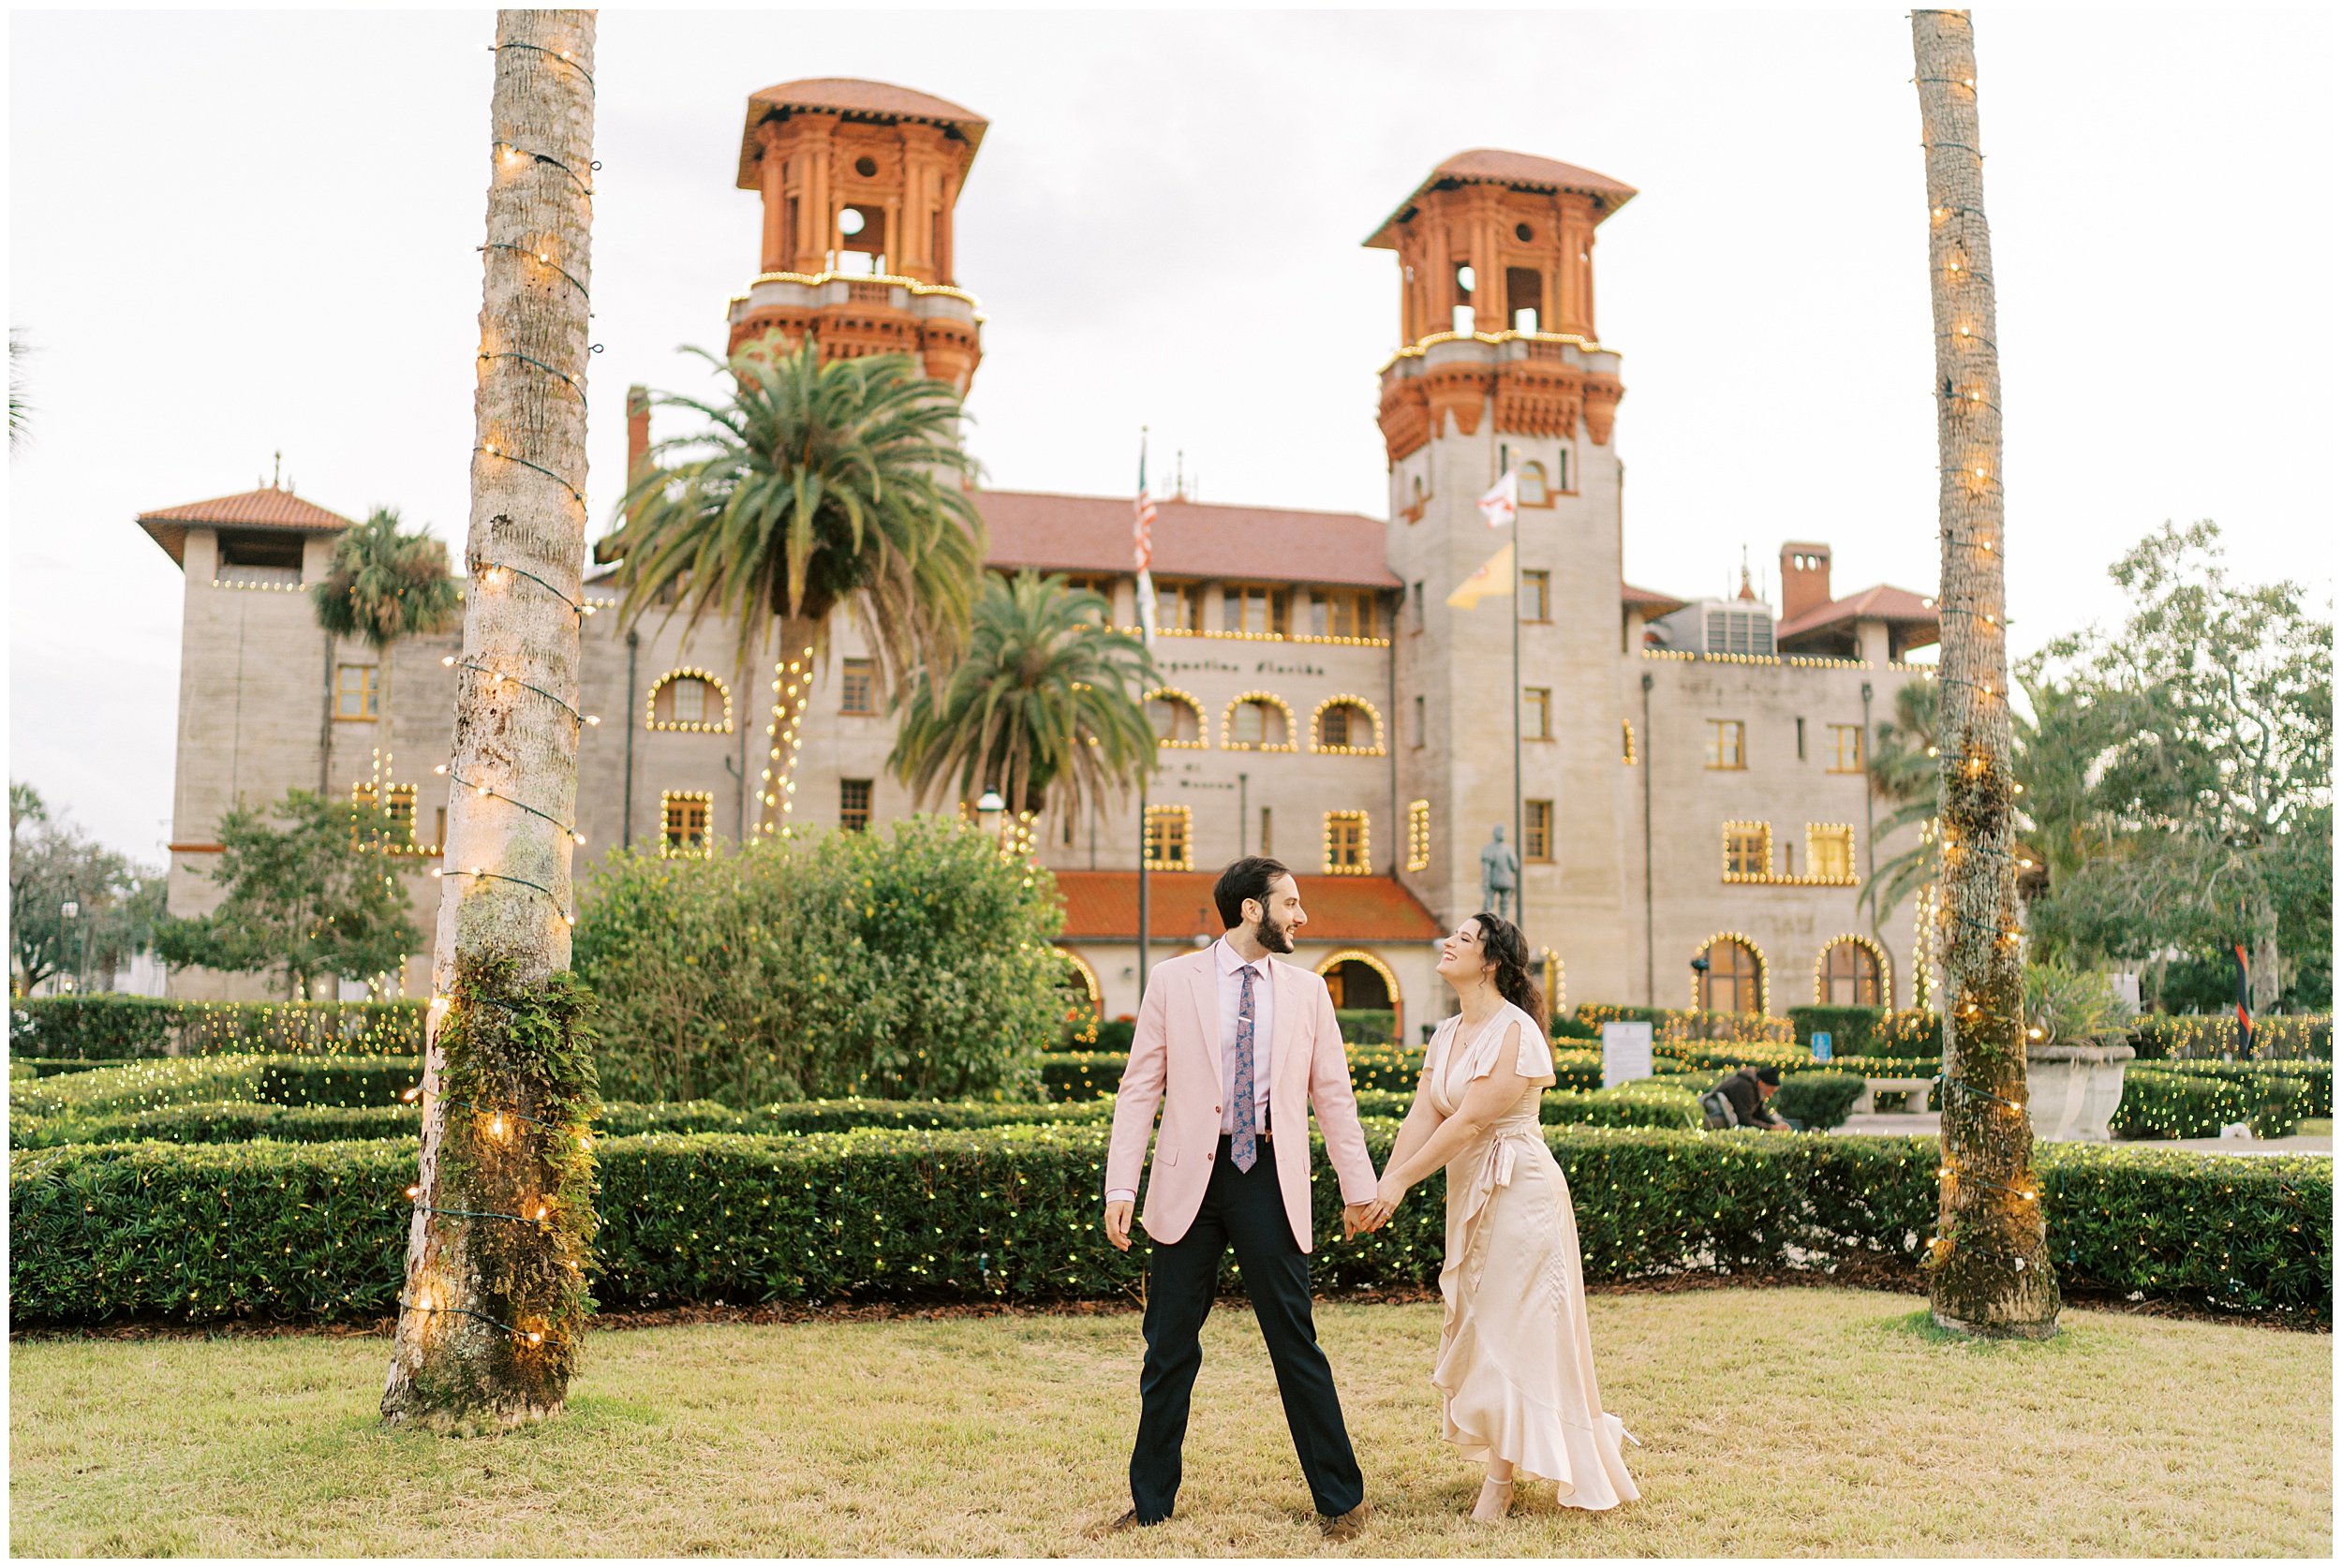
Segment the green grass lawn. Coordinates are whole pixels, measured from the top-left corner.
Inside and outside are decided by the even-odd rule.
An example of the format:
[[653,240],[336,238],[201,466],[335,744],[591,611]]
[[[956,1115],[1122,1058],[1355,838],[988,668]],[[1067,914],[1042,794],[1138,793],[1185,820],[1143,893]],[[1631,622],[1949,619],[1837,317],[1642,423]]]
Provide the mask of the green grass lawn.
[[1525,1487],[1514,1519],[1490,1531],[1463,1520],[1477,1479],[1439,1440],[1437,1398],[1428,1382],[1438,1306],[1323,1305],[1318,1315],[1379,1518],[1356,1544],[1333,1549],[1318,1539],[1256,1332],[1241,1308],[1212,1315],[1178,1516],[1159,1530],[1099,1541],[1087,1532],[1121,1511],[1141,1344],[1134,1314],[667,1327],[595,1333],[564,1419],[536,1428],[466,1440],[384,1429],[375,1416],[388,1340],[370,1338],[19,1340],[11,1346],[10,1546],[14,1555],[946,1555],[1367,1556],[2031,1555],[2330,1556],[2332,1547],[2332,1342],[2326,1336],[2075,1309],[2047,1345],[1956,1343],[1929,1330],[1916,1296],[1803,1288],[1597,1295],[1591,1304],[1606,1403],[1646,1445],[1628,1454],[1643,1500],[1602,1516],[1556,1508],[1549,1487]]

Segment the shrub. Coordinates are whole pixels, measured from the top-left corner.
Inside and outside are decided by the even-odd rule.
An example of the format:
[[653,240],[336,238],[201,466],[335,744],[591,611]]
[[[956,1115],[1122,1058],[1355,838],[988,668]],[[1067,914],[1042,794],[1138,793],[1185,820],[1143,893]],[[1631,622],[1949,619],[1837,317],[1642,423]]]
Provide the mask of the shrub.
[[1131,1047],[1134,1032],[1135,1021],[1131,1018],[1119,1018],[1101,1022],[1096,1046],[1097,1052],[1126,1058]]
[[1599,1041],[1601,1034],[1599,1025],[1579,1019],[1573,1013],[1555,1014],[1550,1021],[1550,1033],[1555,1040],[1575,1039]]
[[424,1002],[418,1000],[378,1002],[233,1002],[96,995],[66,998],[19,998],[11,1003],[10,1058],[109,1060],[213,1054],[288,1054],[412,1055],[422,1050]]
[[701,860],[614,853],[602,862],[582,909],[574,962],[580,978],[605,998],[600,1078],[611,1097],[642,1100],[717,1099],[734,1104],[872,1093],[899,1098],[1027,1097],[1037,1089],[1033,1045],[1059,1034],[1063,959],[1052,948],[1063,916],[1048,874],[1002,860],[986,836],[944,817],[912,817],[878,833],[830,833]]
[[1857,1074],[1824,1070],[1784,1074],[1781,1086],[1769,1103],[1775,1113],[1806,1130],[1826,1130],[1842,1125],[1865,1085],[1862,1077]]
[[[597,1297],[611,1308],[780,1301],[1127,1298],[1140,1288],[1146,1248],[1117,1253],[1097,1233],[1106,1132],[1102,1126],[1020,1126],[976,1132],[872,1131],[790,1137],[661,1133],[600,1141]],[[388,1142],[181,1146],[149,1143],[36,1150],[17,1157],[10,1176],[12,1309],[17,1324],[181,1319],[370,1320],[392,1312],[402,1272],[415,1150]],[[1847,1258],[1913,1261],[1932,1233],[1936,1205],[1936,1141],[1572,1128],[1545,1134],[1573,1190],[1586,1278],[1599,1281],[1756,1269],[1828,1272]],[[2038,1152],[2051,1250],[2066,1285],[2323,1324],[2332,1316],[2332,1162],[2284,1156],[2253,1159],[2060,1145]],[[1327,1291],[1432,1284],[1440,1268],[1445,1217],[1436,1183],[1416,1191],[1389,1226],[1351,1245],[1340,1242],[1340,1189],[1317,1151],[1315,1284]],[[1370,1121],[1370,1149],[1386,1159],[1396,1123]]]
[[1392,1010],[1337,1010],[1337,1017],[1341,1040],[1347,1043],[1389,1043],[1397,1041],[1398,1014]]
[[2266,1073],[2227,1078],[2133,1063],[2126,1069],[2122,1102],[2111,1124],[2115,1137],[2172,1139],[2216,1137],[2224,1126],[2247,1121],[2259,1136],[2288,1136],[2297,1130],[2309,1096],[2306,1079],[2290,1074]]
[[1817,1064],[1804,1046],[1763,1042],[1731,1042],[1719,1044],[1677,1041],[1655,1052],[1696,1070],[1729,1072],[1743,1067],[1777,1066],[1786,1072],[1836,1068],[1838,1063]]
[[1810,1047],[1811,1037],[1816,1030],[1831,1034],[1832,1058],[1938,1058],[1941,1051],[1941,1017],[1931,1010],[1889,1010],[1882,1007],[1816,1006],[1791,1007],[1788,1011],[1796,1043]]
[[[2182,1014],[2144,1013],[2129,1021],[2130,1042],[2141,1059],[2216,1058],[2235,1052],[2239,1032],[2232,1014]],[[2277,1014],[2255,1019],[2254,1059],[2332,1059],[2332,1014]]]

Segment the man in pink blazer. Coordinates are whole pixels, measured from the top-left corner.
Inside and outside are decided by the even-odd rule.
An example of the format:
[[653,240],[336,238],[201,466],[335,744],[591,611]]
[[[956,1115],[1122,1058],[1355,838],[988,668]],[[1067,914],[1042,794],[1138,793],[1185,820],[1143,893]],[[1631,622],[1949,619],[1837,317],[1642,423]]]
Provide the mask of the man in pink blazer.
[[1312,1247],[1309,1115],[1313,1107],[1345,1201],[1345,1238],[1359,1228],[1377,1181],[1360,1126],[1337,1019],[1323,978],[1270,955],[1293,952],[1293,936],[1307,923],[1294,877],[1277,861],[1251,856],[1227,867],[1214,893],[1226,935],[1206,950],[1173,958],[1151,971],[1119,1090],[1106,1169],[1104,1229],[1113,1246],[1128,1250],[1134,1199],[1159,1106],[1162,1114],[1142,1220],[1150,1242],[1140,1423],[1130,1469],[1133,1506],[1113,1528],[1158,1524],[1173,1512],[1193,1385],[1201,1363],[1199,1335],[1231,1245],[1269,1352],[1287,1422],[1325,1533],[1337,1541],[1356,1536],[1369,1512],[1328,1365],[1314,1335],[1308,1258]]

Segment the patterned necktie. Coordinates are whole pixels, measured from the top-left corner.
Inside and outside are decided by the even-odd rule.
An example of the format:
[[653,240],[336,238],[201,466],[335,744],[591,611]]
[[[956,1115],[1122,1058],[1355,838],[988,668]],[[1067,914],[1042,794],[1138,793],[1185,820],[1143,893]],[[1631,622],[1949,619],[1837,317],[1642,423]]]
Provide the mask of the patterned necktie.
[[1254,1061],[1254,969],[1249,963],[1240,968],[1240,990],[1236,1035],[1233,1097],[1236,1109],[1235,1130],[1231,1136],[1231,1151],[1235,1166],[1241,1173],[1249,1173],[1256,1161]]

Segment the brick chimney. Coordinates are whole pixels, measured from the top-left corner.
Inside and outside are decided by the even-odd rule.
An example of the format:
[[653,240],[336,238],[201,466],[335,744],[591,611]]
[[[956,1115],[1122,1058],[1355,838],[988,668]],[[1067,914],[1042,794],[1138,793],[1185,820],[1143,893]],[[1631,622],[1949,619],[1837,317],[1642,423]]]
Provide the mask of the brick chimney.
[[636,385],[629,387],[627,394],[628,452],[627,477],[630,487],[642,474],[646,465],[649,441],[650,408],[646,386]]
[[1827,544],[1813,542],[1786,542],[1780,552],[1781,592],[1780,617],[1788,621],[1832,601],[1831,584],[1831,549]]

